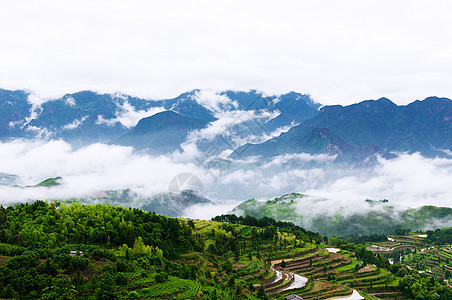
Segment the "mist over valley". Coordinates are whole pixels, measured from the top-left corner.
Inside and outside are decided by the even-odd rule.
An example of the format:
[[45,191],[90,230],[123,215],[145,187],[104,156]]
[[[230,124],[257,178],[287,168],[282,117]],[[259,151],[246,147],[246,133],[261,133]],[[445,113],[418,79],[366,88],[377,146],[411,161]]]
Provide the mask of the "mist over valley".
[[[252,90],[247,92],[196,90],[182,94],[174,99],[148,100],[120,94],[103,94],[87,91],[65,95],[56,99],[40,99],[31,92],[1,90],[0,171],[0,198],[4,206],[41,199],[51,201],[57,200],[132,206],[169,215],[205,219],[231,211],[242,202],[252,199],[262,202],[295,192],[310,195],[298,203],[292,215],[271,215],[286,221],[291,221],[326,234],[323,229],[312,225],[311,218],[364,216],[374,210],[385,213],[383,208],[372,207],[365,200],[388,200],[393,218],[409,209],[425,206],[451,207],[452,177],[452,100],[432,97],[400,107],[387,99],[369,100],[347,106],[322,106],[308,95],[292,92],[280,95],[270,95]],[[187,199],[169,190],[170,181],[185,172],[199,179],[198,187],[181,186],[181,191],[200,188]],[[55,186],[34,186],[45,178],[62,177]],[[450,219],[432,221],[431,228],[450,226]]]

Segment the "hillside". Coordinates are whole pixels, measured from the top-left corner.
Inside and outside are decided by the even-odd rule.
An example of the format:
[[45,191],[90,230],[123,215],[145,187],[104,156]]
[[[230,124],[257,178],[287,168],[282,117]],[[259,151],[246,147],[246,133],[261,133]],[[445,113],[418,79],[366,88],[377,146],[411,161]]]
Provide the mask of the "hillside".
[[[345,107],[339,105],[323,107],[317,115],[277,137],[260,144],[247,144],[236,150],[242,156],[260,155],[264,157],[271,157],[283,154],[304,152],[314,154],[324,153],[337,156],[337,160],[354,161],[361,161],[373,155],[378,154],[387,157],[395,156],[390,152],[406,152],[410,153],[419,152],[424,156],[433,157],[446,155],[442,150],[452,148],[452,100],[445,98],[430,97],[422,101],[416,101],[404,106],[398,106],[386,98],[365,101]],[[231,157],[235,157],[238,155],[233,153]]]
[[140,120],[136,126],[129,132],[117,139],[112,143],[134,147],[137,149],[146,149],[150,152],[157,154],[162,154],[171,152],[177,149],[182,150],[179,146],[183,143],[190,131],[198,130],[207,126],[208,122],[205,120],[187,117],[172,111],[165,111]]
[[213,204],[210,200],[203,196],[191,190],[185,190],[178,193],[174,193],[170,192],[166,193],[162,193],[149,197],[139,195],[130,190],[125,190],[107,191],[98,193],[98,195],[94,195],[91,197],[80,199],[72,199],[69,201],[74,201],[82,203],[107,203],[116,206],[132,206],[140,208],[147,211],[172,217],[178,217],[183,215],[184,210],[194,205],[205,204]]
[[[422,101],[418,100],[404,106],[398,106],[386,98],[364,101],[347,106],[334,105],[322,107],[308,95],[292,92],[280,95],[268,95],[254,90],[246,91],[227,91],[209,94],[199,89],[184,93],[175,98],[155,100],[137,98],[121,94],[100,94],[90,91],[77,92],[36,105],[29,100],[30,92],[0,90],[0,140],[20,138],[60,138],[77,147],[99,142],[126,145],[160,154],[181,150],[180,145],[186,141],[188,132],[208,127],[214,132],[213,122],[223,119],[218,125],[227,119],[229,125],[213,136],[198,136],[195,142],[200,150],[206,149],[213,142],[222,150],[233,151],[230,158],[236,158],[259,155],[265,158],[292,153],[328,154],[337,156],[337,161],[354,162],[364,162],[378,155],[388,158],[394,157],[398,152],[419,153],[426,157],[447,156],[445,150],[452,150],[452,101],[446,98],[430,97]],[[223,135],[228,132],[226,147]],[[233,136],[241,138],[239,143]],[[164,135],[168,139],[158,139]]]
[[377,241],[376,236],[360,237],[368,240],[366,243],[367,248],[376,253],[389,258],[394,262],[399,262],[405,264],[412,269],[416,270],[421,273],[427,273],[439,278],[450,279],[452,276],[452,250],[451,246],[452,242],[452,228],[439,229],[434,231],[430,230],[424,234],[416,233],[412,233],[407,230],[397,230],[393,234],[383,237]]
[[281,221],[289,221],[324,235],[342,237],[353,234],[377,234],[390,233],[399,228],[408,228],[412,230],[423,230],[440,228],[452,223],[452,208],[444,207],[425,206],[414,209],[403,209],[397,208],[387,200],[381,201],[373,201],[371,200],[363,201],[360,213],[350,213],[343,210],[339,210],[332,214],[326,212],[322,214],[314,211],[316,205],[320,205],[328,199],[316,198],[302,194],[292,193],[264,202],[251,199],[242,203],[233,209],[232,213],[245,216],[249,215],[257,218],[268,217],[274,218]]
[[[159,154],[178,149],[189,131],[202,128],[222,117],[236,119],[232,125],[249,127],[254,126],[251,131],[244,133],[245,137],[254,135],[261,137],[281,128],[289,128],[316,115],[320,104],[314,102],[308,95],[292,92],[278,96],[268,95],[252,90],[247,92],[229,91],[214,93],[197,90],[186,92],[174,98],[166,99],[142,99],[118,93],[112,94],[101,94],[91,91],[84,91],[68,94],[56,99],[50,99],[39,104],[32,101],[37,96],[28,91],[12,91],[0,89],[0,142],[18,138],[33,139],[61,139],[78,148],[94,143],[117,143],[135,147],[139,149],[149,149]],[[165,144],[159,137],[166,135],[169,141]],[[200,141],[201,146],[205,146],[208,141]]]
[[[239,218],[233,215],[218,216],[214,221],[205,221],[170,218],[136,209],[103,205],[60,204],[38,201],[31,204],[22,204],[15,207],[0,207],[0,297],[8,299],[16,298],[41,299],[156,299],[271,299],[282,299],[287,295],[295,293],[306,299],[324,299],[332,297],[349,295],[356,290],[368,299],[375,299],[371,294],[395,297],[403,295],[409,298],[418,295],[438,295],[441,300],[451,296],[451,291],[443,281],[426,274],[421,274],[399,265],[390,268],[389,263],[382,257],[375,256],[363,246],[333,242],[343,250],[331,250],[326,247],[321,236],[290,223],[278,222],[272,219]],[[418,290],[417,285],[424,286]]]
[[13,187],[22,188],[27,188],[46,187],[50,188],[53,187],[60,186],[61,184],[62,177],[58,176],[56,177],[46,178],[37,184],[33,185],[28,185],[24,187],[19,185],[12,185]]

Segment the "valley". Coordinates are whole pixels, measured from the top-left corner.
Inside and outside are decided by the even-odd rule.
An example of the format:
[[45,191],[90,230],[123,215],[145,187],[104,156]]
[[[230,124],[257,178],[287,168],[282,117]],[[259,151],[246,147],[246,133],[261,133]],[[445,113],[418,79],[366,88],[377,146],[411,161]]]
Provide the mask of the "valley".
[[[101,94],[85,90],[35,104],[30,102],[30,92],[0,90],[0,155],[2,163],[0,175],[0,298],[15,299],[284,299],[297,296],[306,299],[451,299],[450,285],[452,250],[449,228],[452,224],[452,209],[449,204],[451,100],[435,97],[400,106],[385,98],[364,101],[348,106],[321,106],[308,95],[292,92],[279,95],[268,95],[254,90],[213,92],[194,90],[170,99],[150,100],[119,94]],[[195,186],[185,185],[185,177],[196,178]]]

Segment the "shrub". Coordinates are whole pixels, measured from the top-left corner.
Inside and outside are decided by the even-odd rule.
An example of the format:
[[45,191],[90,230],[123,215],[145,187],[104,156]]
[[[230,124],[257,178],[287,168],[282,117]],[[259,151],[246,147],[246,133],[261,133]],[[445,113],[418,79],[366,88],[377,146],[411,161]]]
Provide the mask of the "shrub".
[[168,279],[168,274],[165,272],[161,272],[155,275],[155,279],[158,283],[162,283],[167,281]]

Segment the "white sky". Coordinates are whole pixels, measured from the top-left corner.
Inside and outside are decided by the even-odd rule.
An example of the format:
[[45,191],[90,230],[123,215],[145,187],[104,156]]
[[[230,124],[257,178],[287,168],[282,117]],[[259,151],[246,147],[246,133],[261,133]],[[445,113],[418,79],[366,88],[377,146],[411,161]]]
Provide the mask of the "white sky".
[[8,89],[29,89],[44,97],[56,97],[65,93],[88,89],[100,92],[122,92],[136,96],[150,98],[174,97],[183,92],[197,88],[217,90],[232,89],[257,89],[269,93],[283,93],[291,90],[311,94],[315,100],[323,104],[348,104],[367,99],[387,97],[400,105],[433,95],[452,98],[452,1],[270,1],[114,1],[110,0],[72,1],[0,1],[0,87]]

